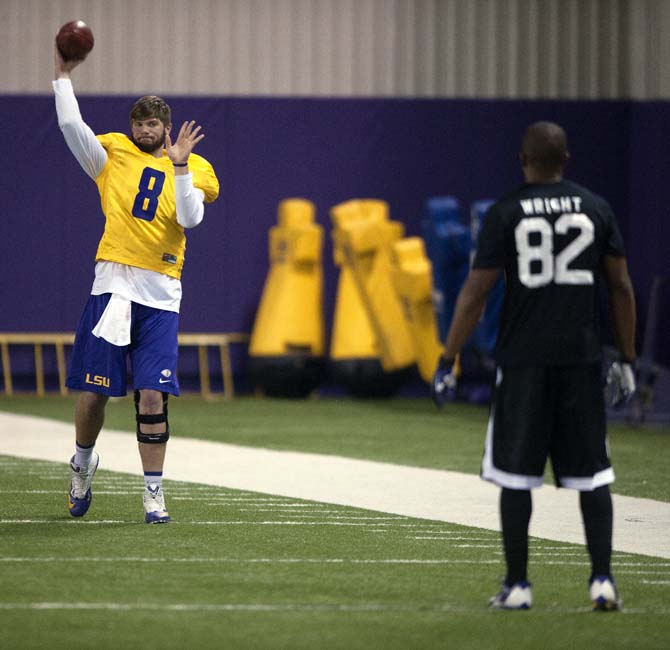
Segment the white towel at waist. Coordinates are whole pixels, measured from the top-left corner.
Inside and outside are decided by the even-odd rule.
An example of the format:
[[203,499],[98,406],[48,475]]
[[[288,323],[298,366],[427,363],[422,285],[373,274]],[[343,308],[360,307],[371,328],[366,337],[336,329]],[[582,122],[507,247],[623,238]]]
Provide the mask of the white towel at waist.
[[95,336],[103,339],[116,346],[125,346],[130,344],[131,310],[131,301],[120,295],[116,294],[112,294],[108,304],[103,313],[100,319],[92,331]]

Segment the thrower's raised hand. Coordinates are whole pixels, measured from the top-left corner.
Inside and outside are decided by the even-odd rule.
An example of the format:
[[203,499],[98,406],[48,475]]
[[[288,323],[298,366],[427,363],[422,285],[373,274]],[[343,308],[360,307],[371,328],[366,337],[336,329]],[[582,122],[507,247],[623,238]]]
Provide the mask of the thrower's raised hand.
[[201,125],[195,125],[195,121],[191,121],[183,123],[178,134],[176,141],[173,143],[168,132],[166,135],[165,147],[168,156],[173,163],[185,163],[196,144],[202,140],[205,136],[201,131]]
[[54,40],[54,64],[55,72],[54,77],[55,79],[70,78],[70,74],[73,69],[83,62],[79,59],[64,60]]
[[606,385],[607,398],[611,406],[616,409],[624,407],[632,398],[636,390],[636,382],[634,369],[632,363],[621,361],[614,361],[607,372]]
[[461,372],[458,354],[455,359],[445,359],[442,355],[438,362],[437,368],[434,374],[431,386],[431,397],[435,405],[440,409],[446,401],[450,401],[454,399],[458,382]]

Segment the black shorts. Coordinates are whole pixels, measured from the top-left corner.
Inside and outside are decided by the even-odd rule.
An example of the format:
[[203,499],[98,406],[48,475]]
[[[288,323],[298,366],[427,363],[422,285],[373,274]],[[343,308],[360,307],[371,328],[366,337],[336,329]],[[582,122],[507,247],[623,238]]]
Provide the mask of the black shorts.
[[606,433],[606,416],[600,363],[563,366],[531,366],[499,368],[487,432],[481,477],[503,487],[514,489],[529,489],[542,486],[547,457],[551,459],[556,486],[588,491],[614,481],[614,474],[610,463]]

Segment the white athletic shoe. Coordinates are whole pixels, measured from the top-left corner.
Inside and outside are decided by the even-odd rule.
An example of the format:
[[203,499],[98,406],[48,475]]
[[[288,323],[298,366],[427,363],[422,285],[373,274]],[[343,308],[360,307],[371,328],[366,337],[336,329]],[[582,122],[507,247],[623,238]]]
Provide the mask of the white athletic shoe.
[[611,576],[602,575],[594,577],[590,582],[589,593],[594,611],[616,611],[621,609],[622,601],[618,593],[615,583]]
[[165,507],[165,501],[163,492],[161,486],[156,486],[155,490],[150,487],[145,488],[143,499],[145,514],[145,520],[147,524],[166,523],[170,521],[170,517]]
[[74,465],[74,455],[70,462],[70,472],[71,480],[68,504],[70,514],[74,517],[81,517],[85,515],[90,506],[92,499],[91,483],[99,463],[99,455],[94,451],[92,453],[89,465],[85,467]]
[[532,604],[532,597],[531,584],[526,581],[520,581],[511,586],[503,585],[501,591],[489,600],[489,608],[494,609],[519,610],[526,610],[531,608]]

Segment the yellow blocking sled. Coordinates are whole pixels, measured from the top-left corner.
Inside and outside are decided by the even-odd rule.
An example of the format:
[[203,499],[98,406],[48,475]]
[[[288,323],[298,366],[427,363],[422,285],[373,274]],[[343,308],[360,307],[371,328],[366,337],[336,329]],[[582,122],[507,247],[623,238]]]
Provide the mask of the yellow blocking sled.
[[439,358],[444,348],[440,343],[432,296],[433,291],[432,266],[426,254],[423,240],[418,237],[411,237],[394,242],[391,248],[392,278],[394,287],[402,303],[415,351],[420,376],[427,382],[431,382]]
[[[335,304],[330,353],[331,359],[336,362],[353,359],[379,359],[379,351],[374,332],[364,303],[357,288],[352,269],[334,231],[333,236],[333,252],[335,265],[340,269]],[[351,200],[335,206],[331,209],[331,219],[335,228],[346,228],[353,222],[367,218],[360,200]],[[383,211],[383,205],[379,209]]]
[[251,336],[249,349],[251,372],[254,382],[269,394],[292,396],[308,395],[321,380],[324,350],[322,241],[324,228],[315,223],[315,205],[310,201],[298,198],[281,201],[278,210],[278,225],[271,228],[269,233],[270,265]]
[[414,364],[415,354],[410,334],[402,312],[402,307],[391,283],[390,246],[403,235],[403,225],[388,219],[388,204],[378,200],[352,200],[331,208],[331,218],[334,226],[333,235],[336,262],[341,268],[330,359],[379,358],[383,371],[389,373],[410,367]]

